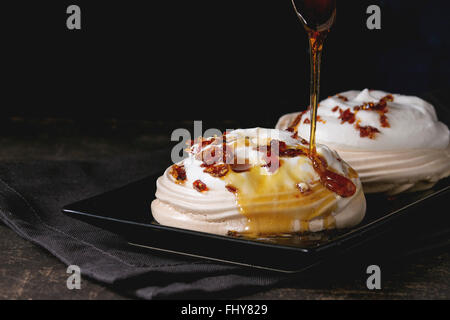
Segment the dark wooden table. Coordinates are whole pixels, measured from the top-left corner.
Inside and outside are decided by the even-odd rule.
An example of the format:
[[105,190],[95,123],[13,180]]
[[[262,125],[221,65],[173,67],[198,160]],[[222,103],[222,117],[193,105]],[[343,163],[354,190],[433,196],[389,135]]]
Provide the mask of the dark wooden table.
[[[414,248],[409,248],[410,252],[407,256],[385,257],[378,252],[368,256],[356,264],[346,261],[345,257],[333,262],[333,266],[320,267],[287,284],[239,298],[246,299],[450,299],[450,239],[444,239],[445,243],[414,253]],[[48,119],[32,120],[14,118],[9,120],[3,126],[0,142],[0,160],[47,159],[88,159],[123,154],[136,154],[148,152],[166,145],[170,135],[158,133],[161,126],[168,126],[160,123],[136,121],[104,121],[93,130],[91,125],[81,121]],[[0,222],[0,299],[128,299],[109,288],[88,279],[83,279],[81,290],[68,290],[66,286],[67,274],[65,265],[41,248],[21,238]],[[382,290],[369,291],[366,286],[366,268],[369,264],[380,264],[382,271]],[[186,124],[191,127],[192,123]]]

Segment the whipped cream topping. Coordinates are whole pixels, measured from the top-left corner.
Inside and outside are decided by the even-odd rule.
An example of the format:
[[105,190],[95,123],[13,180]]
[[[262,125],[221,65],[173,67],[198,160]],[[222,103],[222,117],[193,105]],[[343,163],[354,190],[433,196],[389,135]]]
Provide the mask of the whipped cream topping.
[[[348,227],[360,222],[365,212],[365,200],[359,179],[354,171],[333,151],[322,145],[317,145],[317,153],[332,172],[342,177],[354,186],[353,192],[341,196],[323,185],[320,176],[305,152],[307,148],[305,142],[286,131],[271,129],[254,128],[234,130],[226,134],[226,140],[216,137],[199,141],[189,148],[189,157],[169,168],[157,181],[156,199],[152,204],[152,213],[159,223],[177,227],[220,234],[234,232],[255,236],[263,234],[276,234],[309,231],[319,231],[324,229]],[[272,150],[272,146],[278,146],[279,150]]]
[[[438,120],[433,105],[417,97],[393,94],[381,91],[365,89],[361,91],[347,91],[326,99],[319,103],[316,136],[316,141],[323,143],[338,151],[340,156],[352,166],[359,174],[366,193],[377,192],[385,192],[393,194],[405,191],[413,191],[428,188],[441,179],[450,175],[449,128]],[[297,131],[300,136],[309,137],[310,125],[309,111],[284,115],[277,123],[276,128]]]
[[[365,89],[361,91],[350,90],[328,98],[319,103],[318,111],[319,121],[317,120],[316,141],[341,150],[391,150],[416,149],[445,149],[449,143],[449,131],[446,125],[438,121],[434,107],[429,103],[418,97],[387,93],[383,91]],[[300,136],[309,137],[310,125],[310,117],[309,112],[305,112],[302,118],[296,127]],[[299,113],[282,116],[278,122],[276,128],[285,129],[289,127]],[[386,99],[386,113],[381,110],[374,110],[367,105],[365,109],[360,106],[371,103],[376,106],[381,100],[389,95],[393,99]],[[379,132],[375,132],[372,140],[369,136],[361,137],[361,131],[355,126],[375,128]],[[354,121],[349,120],[345,121],[345,116],[340,115],[348,109],[354,116]],[[388,126],[384,126],[379,119],[384,115],[387,119]]]

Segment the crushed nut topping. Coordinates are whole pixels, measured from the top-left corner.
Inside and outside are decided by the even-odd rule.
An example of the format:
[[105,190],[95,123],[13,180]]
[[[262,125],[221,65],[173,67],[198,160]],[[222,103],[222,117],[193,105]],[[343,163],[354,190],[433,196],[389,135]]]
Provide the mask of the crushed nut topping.
[[213,176],[214,177],[222,177],[226,175],[229,171],[229,165],[227,164],[215,164],[209,165],[203,164],[200,166],[205,168],[203,171]]
[[298,124],[300,123],[303,116],[308,110],[303,110],[305,111],[300,112],[289,126],[286,130],[292,132],[296,131]]
[[350,124],[354,123],[355,121],[355,114],[351,112],[349,108],[348,107],[345,111],[341,111],[343,110],[339,108],[340,115],[339,115],[338,119],[341,119],[341,124],[347,122]]
[[179,183],[184,183],[184,182],[186,179],[186,172],[184,166],[182,165],[180,166],[175,164],[173,165],[172,165],[170,170],[169,172],[178,184]]
[[208,190],[208,189],[205,183],[204,184],[201,180],[197,180],[193,182],[193,188],[199,192],[203,192]]
[[237,193],[238,189],[237,191],[237,188],[232,185],[228,184],[230,185],[226,185],[226,189],[232,193]]
[[344,96],[340,95],[337,95],[338,98],[346,102],[348,101],[348,98]]
[[361,126],[358,124],[357,123],[355,127],[360,131],[360,137],[367,137],[371,139],[375,139],[377,133],[381,133],[380,132],[377,128],[370,126]]

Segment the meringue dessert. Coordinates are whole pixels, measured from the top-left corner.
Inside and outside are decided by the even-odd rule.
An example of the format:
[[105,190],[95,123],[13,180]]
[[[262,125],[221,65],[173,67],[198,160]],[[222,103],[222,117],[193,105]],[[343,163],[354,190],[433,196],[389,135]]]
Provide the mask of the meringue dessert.
[[230,131],[220,137],[200,138],[187,149],[189,157],[169,167],[157,181],[156,199],[151,204],[152,214],[159,224],[222,235],[233,234],[255,237],[286,234],[309,231],[314,232],[328,229],[352,227],[360,222],[365,215],[366,203],[361,184],[356,172],[333,151],[323,145],[317,145],[315,154],[310,156],[307,141],[287,131],[273,129],[253,128]]
[[[438,121],[434,107],[419,97],[388,93],[381,91],[365,89],[361,91],[347,91],[320,101],[318,109],[316,140],[336,150],[342,158],[357,171],[363,184],[365,193],[384,192],[390,194],[397,194],[401,192],[422,190],[432,187],[437,181],[450,175],[450,159],[449,128],[443,123]],[[275,128],[284,129],[302,136],[308,136],[310,129],[310,121],[309,112],[305,111],[281,116]]]

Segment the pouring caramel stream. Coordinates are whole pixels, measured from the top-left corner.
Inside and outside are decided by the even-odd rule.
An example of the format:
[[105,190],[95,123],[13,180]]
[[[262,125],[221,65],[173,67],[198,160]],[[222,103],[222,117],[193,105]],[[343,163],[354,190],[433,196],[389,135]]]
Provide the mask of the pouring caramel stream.
[[310,154],[315,154],[316,147],[315,139],[315,135],[317,119],[317,110],[319,98],[320,80],[320,72],[321,58],[324,41],[329,30],[334,22],[336,13],[336,0],[291,0],[294,8],[308,35],[310,52],[310,110],[311,114],[310,139],[310,143],[309,148]]

